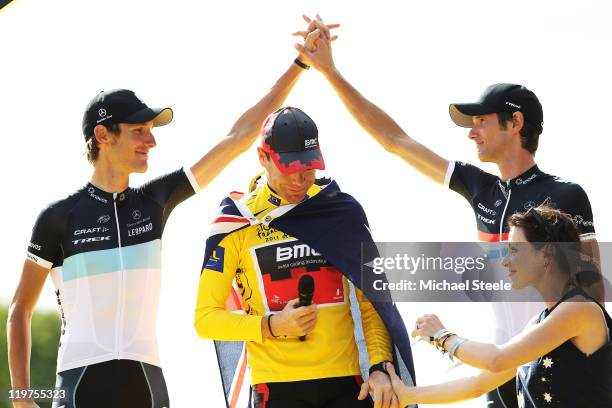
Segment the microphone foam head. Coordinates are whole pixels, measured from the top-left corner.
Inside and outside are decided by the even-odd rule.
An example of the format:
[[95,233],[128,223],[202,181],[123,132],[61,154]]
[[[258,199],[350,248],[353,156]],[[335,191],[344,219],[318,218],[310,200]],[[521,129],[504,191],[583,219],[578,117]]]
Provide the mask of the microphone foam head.
[[306,274],[301,276],[298,285],[298,292],[301,293],[307,293],[309,294],[314,292],[314,280],[312,276],[308,274]]

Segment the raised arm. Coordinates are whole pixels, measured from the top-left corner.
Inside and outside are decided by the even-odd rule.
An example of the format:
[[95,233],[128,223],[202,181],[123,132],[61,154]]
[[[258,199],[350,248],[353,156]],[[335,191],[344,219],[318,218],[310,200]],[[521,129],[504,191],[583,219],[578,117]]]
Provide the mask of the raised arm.
[[[449,162],[418,142],[408,136],[396,122],[385,112],[375,104],[367,99],[352,86],[341,74],[334,64],[331,48],[331,43],[322,35],[314,41],[316,49],[310,50],[306,45],[296,44],[296,49],[302,53],[306,62],[322,73],[332,86],[350,113],[363,129],[388,151],[400,157],[418,171],[440,184],[444,183]],[[310,36],[316,36],[317,32],[312,32]]]
[[[38,265],[26,259],[24,264],[20,281],[10,306],[7,322],[7,334],[8,356],[12,388],[30,388],[31,326],[31,321],[34,309],[45,282],[49,269]],[[31,400],[13,403],[15,407],[39,407]]]
[[272,112],[281,106],[304,70],[292,62],[291,65],[263,98],[241,115],[224,138],[190,168],[200,188],[204,188],[230,163],[239,155],[247,150],[252,144],[258,135],[264,119]]

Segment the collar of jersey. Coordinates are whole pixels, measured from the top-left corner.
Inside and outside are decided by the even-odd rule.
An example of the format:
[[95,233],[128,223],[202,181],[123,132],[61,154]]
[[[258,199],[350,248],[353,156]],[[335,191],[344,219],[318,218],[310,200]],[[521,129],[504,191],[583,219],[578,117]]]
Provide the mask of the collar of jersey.
[[[269,187],[266,179],[262,178],[255,190],[247,196],[247,200],[244,201],[244,204],[255,217],[259,220],[265,220],[265,217],[272,211],[285,206],[295,207],[295,204],[291,204],[276,193]],[[314,184],[308,189],[306,199],[314,196],[321,190],[320,186]]]
[[129,187],[121,192],[117,193],[110,193],[103,190],[99,188],[90,182],[85,186],[85,194],[91,198],[97,201],[107,204],[116,201],[119,203],[123,202],[128,196],[130,189]]
[[510,188],[520,188],[530,184],[534,182],[539,175],[543,174],[536,164],[529,169],[520,175],[505,181],[505,185]]

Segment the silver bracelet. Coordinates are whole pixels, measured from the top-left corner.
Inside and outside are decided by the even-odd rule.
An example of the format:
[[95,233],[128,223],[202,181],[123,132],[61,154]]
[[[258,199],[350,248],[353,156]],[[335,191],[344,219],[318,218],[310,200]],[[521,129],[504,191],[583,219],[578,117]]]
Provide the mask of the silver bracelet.
[[458,337],[453,343],[450,347],[449,352],[449,359],[454,362],[454,355],[458,347],[463,343],[467,341],[467,339]]

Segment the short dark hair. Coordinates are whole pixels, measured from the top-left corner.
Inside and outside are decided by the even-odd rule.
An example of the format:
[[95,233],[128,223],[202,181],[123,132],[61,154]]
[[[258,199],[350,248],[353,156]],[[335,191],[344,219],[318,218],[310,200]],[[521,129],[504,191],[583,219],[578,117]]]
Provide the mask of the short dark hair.
[[555,246],[555,259],[560,270],[569,274],[571,286],[580,286],[577,277],[580,261],[580,241],[579,232],[571,216],[557,209],[551,207],[549,203],[545,202],[540,206],[532,208],[525,212],[513,214],[508,221],[508,226],[521,228],[528,242],[538,249],[542,248],[547,245]]
[[[87,158],[90,163],[93,164],[95,163],[99,156],[99,152],[100,150],[99,146],[92,129],[92,134],[88,136],[87,145],[86,143],[87,149]],[[101,125],[106,128],[108,132],[118,136],[120,133],[120,128],[119,124],[110,124],[106,125]]]
[[[532,154],[536,154],[535,153],[538,147],[539,141],[539,137],[542,132],[542,129],[534,126],[526,122],[525,121],[523,127],[520,131],[521,141],[521,146]],[[512,120],[513,113],[507,112],[498,112],[497,117],[500,124],[501,129],[506,130],[508,122]]]

